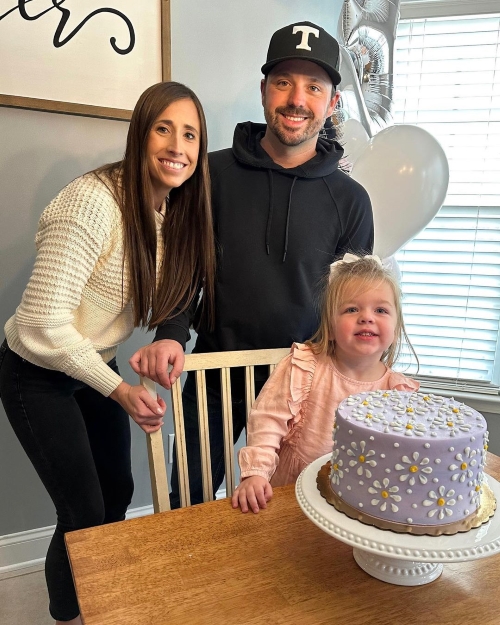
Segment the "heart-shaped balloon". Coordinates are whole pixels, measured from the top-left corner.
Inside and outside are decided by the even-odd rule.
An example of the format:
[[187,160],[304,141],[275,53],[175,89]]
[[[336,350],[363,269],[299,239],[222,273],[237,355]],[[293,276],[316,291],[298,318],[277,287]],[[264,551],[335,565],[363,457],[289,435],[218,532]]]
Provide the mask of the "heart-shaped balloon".
[[355,161],[351,176],[365,187],[369,194],[373,206],[375,239],[373,252],[383,258],[392,256],[407,242],[416,236],[435,216],[445,199],[449,180],[449,170],[447,158],[439,142],[429,133],[420,127],[401,124],[385,128],[369,140],[365,148]]
[[353,118],[350,118],[345,121],[343,125],[341,141],[344,149],[344,156],[350,163],[354,163],[366,147],[369,140],[369,135],[361,123],[361,122]]

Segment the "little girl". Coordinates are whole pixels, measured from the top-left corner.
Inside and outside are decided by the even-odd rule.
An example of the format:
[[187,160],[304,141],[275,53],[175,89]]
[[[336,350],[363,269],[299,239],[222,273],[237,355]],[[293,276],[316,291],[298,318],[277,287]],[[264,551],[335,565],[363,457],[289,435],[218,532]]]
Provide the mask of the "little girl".
[[401,292],[395,276],[384,267],[377,256],[358,257],[347,253],[343,259],[332,264],[323,302],[320,327],[312,339],[304,344],[293,344],[290,355],[281,361],[263,388],[249,415],[247,445],[238,452],[242,480],[232,496],[232,507],[256,513],[272,498],[272,487],[293,483],[305,466],[331,451],[332,432],[337,406],[347,396],[365,391],[394,389],[414,392],[420,387],[417,382],[391,370],[405,339],[414,355],[404,328],[401,305]]

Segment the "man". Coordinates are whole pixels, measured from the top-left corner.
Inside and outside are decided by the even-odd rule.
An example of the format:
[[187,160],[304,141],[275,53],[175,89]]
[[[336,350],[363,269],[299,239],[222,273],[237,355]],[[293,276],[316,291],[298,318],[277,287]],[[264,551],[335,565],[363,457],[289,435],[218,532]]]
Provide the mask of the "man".
[[[287,347],[310,338],[318,325],[317,303],[318,287],[330,264],[345,252],[370,252],[373,244],[373,221],[370,201],[365,190],[337,167],[343,151],[338,143],[317,138],[326,118],[331,116],[339,96],[335,88],[341,80],[339,43],[323,29],[309,22],[288,25],[273,34],[262,73],[261,93],[266,124],[242,123],[237,125],[232,148],[210,154],[214,224],[220,250],[215,297],[215,326],[211,331],[202,319],[194,352]],[[192,310],[188,310],[158,328],[154,343],[138,351],[130,361],[135,371],[153,379],[168,388],[181,373]],[[203,502],[194,378],[188,377],[183,394],[192,504]],[[216,492],[224,477],[222,425],[218,372],[207,375],[213,485]],[[236,375],[232,387],[234,431],[237,438],[245,425],[243,377]],[[171,501],[173,508],[179,505],[176,465],[174,461]],[[256,392],[265,382],[265,373],[256,372]],[[174,365],[168,374],[168,364]]]

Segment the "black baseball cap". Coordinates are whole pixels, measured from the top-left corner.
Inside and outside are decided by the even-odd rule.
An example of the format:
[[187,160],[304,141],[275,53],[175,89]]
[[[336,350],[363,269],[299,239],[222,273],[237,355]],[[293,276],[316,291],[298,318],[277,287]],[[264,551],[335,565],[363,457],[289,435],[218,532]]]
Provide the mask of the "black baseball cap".
[[264,75],[268,74],[271,69],[280,62],[291,59],[302,59],[316,63],[326,71],[330,77],[334,86],[338,85],[342,79],[339,72],[340,64],[340,49],[338,41],[322,28],[310,22],[298,22],[282,28],[274,33],[270,42],[266,62],[261,69]]

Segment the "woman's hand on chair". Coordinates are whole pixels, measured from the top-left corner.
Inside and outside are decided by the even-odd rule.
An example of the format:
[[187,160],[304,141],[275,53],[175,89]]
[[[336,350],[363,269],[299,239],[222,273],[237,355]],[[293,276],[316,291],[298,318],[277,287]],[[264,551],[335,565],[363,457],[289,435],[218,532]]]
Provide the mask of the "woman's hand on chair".
[[240,507],[242,512],[246,513],[250,508],[254,513],[258,513],[261,508],[263,509],[267,507],[267,502],[272,498],[273,492],[272,488],[268,480],[261,476],[256,476],[245,477],[237,488],[236,488],[232,497],[232,507],[236,508]]
[[146,389],[142,385],[132,386],[123,381],[109,396],[119,403],[139,426],[147,433],[152,433],[158,430],[163,424],[163,418],[166,409],[166,405],[163,399],[158,395],[156,400],[151,397]]

